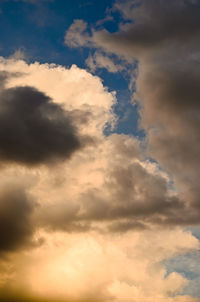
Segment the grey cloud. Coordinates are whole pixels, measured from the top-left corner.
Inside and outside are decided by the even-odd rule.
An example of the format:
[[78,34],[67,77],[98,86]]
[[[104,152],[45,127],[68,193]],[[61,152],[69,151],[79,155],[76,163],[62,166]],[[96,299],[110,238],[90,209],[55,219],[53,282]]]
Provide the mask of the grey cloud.
[[32,87],[24,86],[26,87],[16,87],[2,90],[0,94],[0,159],[1,161],[22,163],[30,166],[49,162],[57,160],[64,160],[70,157],[74,151],[78,150],[82,146],[67,112],[58,105],[52,102],[48,96]]
[[129,14],[125,14],[126,18],[134,22],[122,24],[118,32],[110,33],[106,30],[98,31],[94,31],[92,38],[93,44],[96,47],[104,48],[109,52],[117,53],[117,54],[131,57],[140,58],[145,55],[147,56],[152,55],[159,55],[161,50],[164,51],[169,52],[170,48],[179,48],[179,51],[188,47],[187,43],[193,44],[196,50],[199,42],[200,14],[200,4],[196,1],[184,1],[180,0],[170,1],[137,1],[138,4],[134,1],[128,1],[118,6],[122,13],[126,10],[129,10]]
[[[102,187],[98,189],[92,188],[84,192],[79,195],[78,203],[74,204],[68,201],[51,206],[45,206],[39,210],[37,220],[41,226],[51,231],[59,230],[69,232],[81,232],[96,228],[102,230],[101,225],[103,224],[109,232],[124,232],[133,229],[141,230],[151,226],[152,224],[161,225],[172,225],[180,223],[185,224],[182,220],[182,216],[186,211],[184,203],[175,196],[169,194],[168,189],[167,181],[160,176],[151,174],[138,163],[134,163],[126,168],[116,165],[107,171],[105,181]],[[176,211],[180,212],[180,217],[177,219]]]
[[[141,112],[142,118],[142,122],[145,128],[149,130],[149,141],[151,154],[156,157],[159,161],[163,163],[168,171],[174,175],[178,175],[179,178],[186,179],[194,184],[198,185],[199,172],[197,168],[197,164],[200,159],[199,155],[200,153],[199,136],[200,124],[199,113],[200,109],[199,104],[200,97],[198,81],[200,74],[197,68],[193,65],[189,68],[183,64],[183,66],[174,66],[174,68],[166,70],[163,66],[144,66],[143,71],[138,80],[138,88],[144,99],[147,95],[149,102],[143,101],[143,109]],[[149,77],[151,73],[151,78]]]
[[[139,59],[139,75],[136,82],[137,98],[141,106],[141,124],[147,132],[148,136],[148,146],[150,154],[162,165],[167,169],[174,179],[175,185],[179,186],[180,194],[180,198],[191,205],[187,209],[186,217],[187,223],[199,222],[199,219],[195,213],[194,209],[199,203],[199,184],[198,180],[200,176],[198,167],[200,150],[200,118],[200,101],[199,80],[200,76],[199,67],[200,60],[199,45],[199,38],[200,6],[198,1],[141,1],[139,7],[132,10],[132,15],[128,17],[134,21],[133,23],[123,26],[120,32],[113,34],[109,34],[110,43],[113,43],[120,54],[126,54]],[[176,211],[177,219],[181,222],[178,211]],[[135,3],[133,0],[126,3]]]
[[35,216],[35,221],[38,226],[46,229],[51,232],[52,231],[62,231],[71,233],[72,232],[85,232],[89,230],[90,228],[90,222],[82,221],[79,217],[80,205],[76,204],[74,204],[67,200],[64,202],[58,202],[57,204],[51,205],[46,206],[48,205],[38,207],[38,210]]
[[83,218],[100,221],[104,221],[126,219],[130,219],[129,223],[137,222],[138,218],[144,221],[154,222],[154,217],[161,215],[164,219],[168,219],[176,210],[183,210],[184,205],[177,197],[168,195],[168,189],[166,180],[161,177],[149,173],[139,164],[136,163],[131,165],[127,168],[123,168],[118,166],[113,169],[109,174],[102,190],[93,190],[86,192],[83,201],[83,212],[84,210]]
[[90,38],[87,32],[86,31],[87,27],[87,23],[86,22],[82,20],[76,19],[70,27],[68,31],[66,31],[65,40],[65,44],[72,48],[75,47],[84,46],[84,45],[89,43]]
[[[200,19],[200,6],[198,1],[185,1],[181,0],[169,1],[160,0],[152,1],[138,1],[130,0],[128,1],[116,1],[115,8],[119,10],[124,16],[125,18],[135,22],[122,23],[118,32],[110,33],[106,30],[93,31],[91,37],[87,31],[86,33],[87,25],[83,20],[75,20],[66,33],[65,41],[68,46],[75,47],[83,46],[88,47],[102,48],[109,53],[115,53],[130,58],[135,57],[135,58],[151,54],[157,51],[159,56],[160,49],[168,51],[172,47],[184,48],[188,45],[185,43],[193,43],[196,49],[199,45]],[[79,29],[77,34],[77,28]]]
[[138,221],[125,220],[124,222],[123,220],[121,221],[115,222],[108,225],[108,231],[114,233],[122,233],[134,230],[143,230],[148,228],[149,230],[149,225],[146,225],[145,223]]
[[108,72],[115,73],[122,71],[122,70],[126,68],[121,64],[119,64],[115,63],[113,59],[103,53],[96,51],[93,56],[91,55],[87,58],[86,63],[86,64],[93,73],[96,69],[103,68],[107,69]]

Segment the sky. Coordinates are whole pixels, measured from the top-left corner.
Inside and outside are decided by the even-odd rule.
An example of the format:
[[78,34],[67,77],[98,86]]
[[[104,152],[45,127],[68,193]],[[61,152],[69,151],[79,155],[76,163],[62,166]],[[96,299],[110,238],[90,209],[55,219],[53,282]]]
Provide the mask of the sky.
[[65,0],[0,0],[0,218],[0,302],[175,302],[200,302],[200,185],[200,91],[199,87],[200,69],[200,2],[196,0]]

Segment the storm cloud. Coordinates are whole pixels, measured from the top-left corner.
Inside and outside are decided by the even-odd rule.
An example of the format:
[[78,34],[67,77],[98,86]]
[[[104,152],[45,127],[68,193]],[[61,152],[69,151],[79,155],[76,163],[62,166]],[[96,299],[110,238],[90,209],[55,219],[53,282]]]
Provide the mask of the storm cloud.
[[67,112],[60,105],[53,103],[49,97],[43,93],[32,87],[26,86],[3,89],[0,93],[0,160],[3,162],[15,162],[31,166],[51,162],[58,160],[64,160],[70,158],[74,151],[78,150],[81,146],[79,138]]

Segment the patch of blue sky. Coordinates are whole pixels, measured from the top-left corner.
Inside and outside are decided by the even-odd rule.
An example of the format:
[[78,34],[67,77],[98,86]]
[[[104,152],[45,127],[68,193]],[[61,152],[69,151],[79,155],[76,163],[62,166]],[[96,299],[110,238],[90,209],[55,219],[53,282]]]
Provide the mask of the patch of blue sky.
[[167,272],[166,277],[171,273],[173,272],[177,272],[178,273],[187,279],[188,279],[188,283],[186,286],[179,294],[184,295],[188,295],[196,297],[200,297],[200,286],[199,288],[200,280],[200,251],[196,251],[192,253],[188,253],[184,255],[180,255],[164,261],[164,264]]
[[[137,103],[133,103],[133,95],[134,91],[130,90],[129,87],[130,80],[133,72],[137,69],[137,63],[131,64],[127,64],[123,62],[114,55],[110,55],[110,57],[116,65],[120,64],[126,67],[122,71],[115,73],[108,72],[105,68],[97,68],[94,73],[103,79],[103,84],[107,87],[109,91],[116,91],[116,97],[117,101],[113,108],[114,112],[117,117],[117,121],[116,125],[113,130],[109,125],[105,128],[104,135],[109,135],[113,133],[132,135],[137,137],[142,140],[145,136],[145,132],[139,125],[140,117],[139,112],[139,108]],[[92,50],[90,53],[93,54]]]
[[145,132],[137,126],[140,118],[138,112],[138,108],[137,104],[133,105],[130,101],[131,100],[131,96],[128,90],[123,90],[121,89],[116,91],[117,93],[116,98],[117,96],[117,102],[113,109],[117,117],[117,121],[116,125],[113,130],[108,127],[105,130],[105,134],[108,135],[114,133],[130,135],[136,136],[137,138],[142,139],[145,137]]
[[186,231],[190,231],[194,237],[195,236],[199,241],[200,239],[200,226],[191,226],[187,228],[186,227]]

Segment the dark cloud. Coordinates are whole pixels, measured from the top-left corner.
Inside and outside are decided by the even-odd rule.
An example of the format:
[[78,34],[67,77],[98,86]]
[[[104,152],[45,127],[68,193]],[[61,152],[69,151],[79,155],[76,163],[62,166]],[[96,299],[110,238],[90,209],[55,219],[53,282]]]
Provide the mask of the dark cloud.
[[[200,29],[200,21],[199,17],[200,13],[200,4],[196,1],[171,0],[167,2],[162,0],[150,1],[133,1],[135,0],[126,2],[122,11],[126,9],[126,4],[132,4],[133,8],[130,13],[129,19],[135,20],[134,24],[130,24],[123,26],[121,36],[130,46],[137,47],[137,46],[142,50],[150,48],[159,48],[163,46],[167,47],[171,46],[164,43],[185,43],[186,41],[198,36]],[[138,6],[134,6],[137,2]]]
[[31,216],[33,212],[34,208],[34,204],[28,197],[24,189],[13,185],[7,186],[0,190],[0,253],[4,252],[13,251],[25,246],[29,246],[33,244],[32,237],[34,230],[31,220]]
[[[178,47],[180,51],[190,46],[194,51],[199,46],[200,20],[200,5],[198,1],[171,0],[169,1],[160,0],[142,1],[129,0],[127,1],[116,1],[115,8],[119,10],[125,19],[130,21],[129,22],[121,23],[117,32],[111,33],[106,30],[94,31],[92,37],[90,37],[90,46],[92,45],[97,48],[100,47],[110,52],[125,56],[125,58],[138,58],[144,56],[155,55],[159,55],[161,50],[168,53],[171,48]],[[85,38],[85,45],[88,46],[88,39]]]
[[63,297],[59,294],[51,295],[47,293],[46,295],[43,294],[41,295],[25,289],[19,289],[14,286],[7,286],[9,285],[2,287],[0,290],[0,302],[98,302],[105,301],[105,294],[97,290],[88,294],[83,294],[82,297],[76,298],[67,296]]
[[17,290],[13,290],[12,288],[8,287],[7,287],[0,290],[0,302],[63,302],[68,301],[68,300],[56,297],[55,298],[49,297],[45,297],[43,296],[41,297],[32,293],[28,293],[23,291]]
[[[140,104],[141,124],[147,132],[149,153],[171,174],[174,180],[175,186],[179,186],[180,198],[189,204],[187,211],[186,217],[181,219],[178,211],[174,212],[177,216],[177,222],[184,221],[188,223],[199,222],[199,215],[195,214],[194,208],[200,203],[200,193],[198,180],[200,176],[198,165],[200,158],[200,92],[199,88],[200,68],[199,36],[200,28],[200,5],[198,1],[140,1],[139,8],[132,8],[132,14],[125,11],[125,7],[121,8],[123,13],[130,19],[134,20],[134,22],[123,27],[120,32],[113,35],[109,34],[110,43],[118,44],[119,46],[117,51],[122,54],[130,55],[139,59],[139,74],[136,82],[137,98]],[[135,3],[135,1],[128,1],[129,5]],[[175,216],[168,221],[176,221]]]
[[16,87],[2,90],[0,94],[0,157],[1,161],[22,163],[30,166],[49,162],[57,160],[64,160],[70,157],[72,153],[80,148],[81,144],[67,112],[63,110],[60,106],[52,102],[48,96],[32,87],[25,86],[27,87]]

